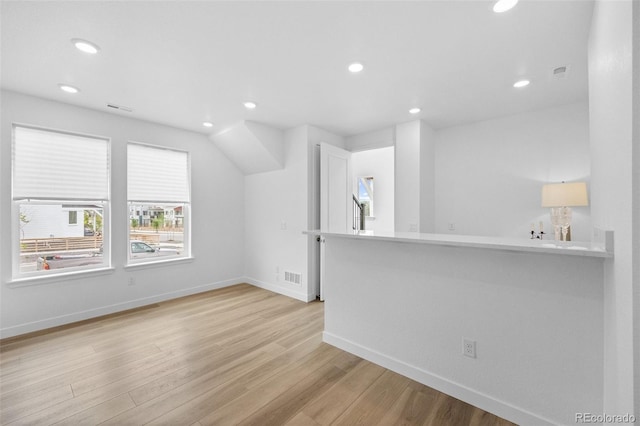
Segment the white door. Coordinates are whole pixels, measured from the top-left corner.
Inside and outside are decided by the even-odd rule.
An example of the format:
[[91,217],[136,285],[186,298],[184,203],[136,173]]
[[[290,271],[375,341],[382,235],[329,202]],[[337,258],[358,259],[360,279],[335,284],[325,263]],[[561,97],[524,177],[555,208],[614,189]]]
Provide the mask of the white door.
[[321,232],[346,232],[352,230],[352,210],[351,153],[347,151],[322,142],[321,146],[320,185],[321,199],[320,203],[321,209]]
[[[324,232],[347,232],[352,230],[353,215],[352,210],[351,153],[347,151],[322,142],[320,149],[320,229]],[[320,299],[324,300],[323,284],[324,280],[324,238],[321,238],[320,251]]]

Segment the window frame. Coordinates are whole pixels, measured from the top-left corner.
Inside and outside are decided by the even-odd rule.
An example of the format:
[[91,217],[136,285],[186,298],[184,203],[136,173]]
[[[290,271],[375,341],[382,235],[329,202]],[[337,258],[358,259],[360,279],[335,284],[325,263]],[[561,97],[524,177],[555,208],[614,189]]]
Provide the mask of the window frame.
[[[28,283],[32,281],[46,283],[76,276],[82,277],[88,275],[99,274],[112,269],[111,248],[111,232],[110,228],[111,222],[111,175],[112,141],[109,137],[34,125],[21,123],[12,123],[11,138],[11,223],[12,227],[11,238],[11,283]],[[106,186],[107,200],[85,200],[62,198],[38,197],[19,199],[14,199],[15,165],[16,128],[23,128],[78,137],[101,140],[106,142],[106,171],[107,175]],[[101,205],[103,213],[102,246],[102,262],[97,264],[42,271],[21,271],[21,233],[20,220],[21,206],[30,204],[35,205],[61,205],[63,209],[82,204]],[[67,226],[78,226],[71,224],[67,223]],[[76,222],[78,215],[76,210]]]

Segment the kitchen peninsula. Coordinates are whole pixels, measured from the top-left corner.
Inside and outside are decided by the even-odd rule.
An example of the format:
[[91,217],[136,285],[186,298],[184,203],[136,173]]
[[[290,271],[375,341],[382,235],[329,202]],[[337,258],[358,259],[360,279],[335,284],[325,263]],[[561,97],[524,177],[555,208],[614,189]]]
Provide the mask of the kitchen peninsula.
[[[324,246],[325,341],[469,403],[520,424],[572,424],[575,420],[575,413],[602,408],[604,352],[603,273],[606,259],[611,257],[612,233],[600,232],[602,243],[560,243],[537,240],[409,233],[361,233],[320,233]],[[473,356],[464,355],[465,342],[473,345]]]

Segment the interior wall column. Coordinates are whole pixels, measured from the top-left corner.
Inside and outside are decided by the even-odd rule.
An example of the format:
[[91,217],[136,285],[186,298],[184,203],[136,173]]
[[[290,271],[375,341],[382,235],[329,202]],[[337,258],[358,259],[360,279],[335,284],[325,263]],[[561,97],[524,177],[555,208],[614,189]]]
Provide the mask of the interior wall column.
[[422,120],[414,121],[397,125],[395,131],[395,232],[418,232],[429,233],[434,231],[435,223],[434,197],[435,191],[435,164],[434,160],[435,132]]

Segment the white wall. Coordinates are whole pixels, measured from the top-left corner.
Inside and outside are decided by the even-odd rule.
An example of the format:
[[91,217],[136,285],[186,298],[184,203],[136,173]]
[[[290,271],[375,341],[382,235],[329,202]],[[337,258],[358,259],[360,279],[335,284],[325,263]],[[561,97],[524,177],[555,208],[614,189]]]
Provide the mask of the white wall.
[[345,149],[354,152],[369,150],[393,146],[394,144],[396,131],[395,126],[365,133],[349,136],[344,141]]
[[395,189],[394,146],[389,147],[356,152],[352,153],[352,168],[354,187],[354,194],[358,194],[358,178],[370,176],[374,177],[374,218],[366,218],[365,227],[368,230],[383,230],[394,231],[394,207],[395,205],[394,196]]
[[435,169],[436,159],[435,155],[436,133],[432,128],[423,121],[420,121],[420,232],[425,233],[435,233],[435,214],[437,207],[435,200],[435,190],[436,186],[435,175]]
[[422,120],[411,121],[396,125],[395,140],[395,168],[396,172],[395,181],[395,231],[400,232],[412,232],[433,233],[435,213],[437,206],[435,202],[435,131]]
[[[250,283],[302,300],[308,300],[308,287],[309,283],[307,249],[307,236],[302,233],[307,227],[307,202],[308,188],[307,184],[308,166],[307,162],[308,130],[307,126],[301,126],[286,131],[284,137],[284,169],[245,176],[245,273]],[[284,281],[285,270],[303,275],[300,286]]]
[[[245,176],[245,274],[249,283],[305,301],[312,300],[316,297],[315,275],[317,266],[314,262],[316,245],[314,236],[303,235],[303,231],[312,229],[315,220],[312,177],[313,149],[316,143],[326,142],[340,147],[344,146],[342,138],[312,126],[303,125],[286,131],[284,146],[284,169]],[[301,274],[303,281],[298,285],[284,281],[284,271]]]
[[632,2],[619,2],[599,1],[595,3],[589,42],[589,89],[592,183],[592,219],[595,227],[615,230],[615,258],[605,263],[605,355],[604,412],[615,414],[638,413],[638,396],[634,396],[634,332],[633,304],[634,298],[633,264],[638,262],[638,241],[634,244],[633,191],[632,94]]
[[420,120],[396,125],[395,148],[395,169],[396,173],[395,180],[395,232],[419,232],[420,228]]
[[[634,311],[633,315],[634,333],[634,366],[635,380],[634,393],[636,400],[640,394],[640,259],[637,254],[640,253],[640,148],[640,112],[640,77],[640,25],[633,25],[633,73],[633,89],[632,111],[637,112],[632,116],[633,124],[633,187],[633,228],[632,233],[634,245],[632,250],[636,255],[633,259]],[[632,5],[633,9],[632,22],[640,23],[640,7],[637,2]],[[636,419],[640,419],[640,403],[635,402],[635,413]]]
[[[587,103],[579,103],[443,129],[436,131],[435,164],[435,232],[525,238],[530,235],[531,223],[544,222],[545,232],[552,233],[548,209],[541,207],[541,188],[544,183],[567,181],[590,181],[589,122]],[[575,207],[573,211],[572,238],[576,241],[591,241],[590,207]],[[456,227],[454,231],[448,230],[451,223]]]
[[[1,100],[0,189],[0,311],[1,337],[6,337],[118,311],[242,281],[243,274],[244,232],[244,178],[240,172],[204,135],[107,113],[77,107],[10,92],[3,91]],[[14,122],[103,136],[111,137],[112,167],[111,185],[112,251],[114,271],[106,274],[63,279],[45,284],[19,286],[11,284],[11,126]],[[130,140],[188,150],[191,154],[192,210],[193,235],[192,240],[193,261],[160,266],[124,269],[127,256],[126,241],[129,222],[126,198],[126,143]],[[127,285],[129,277],[135,278],[136,285]]]
[[[575,413],[602,414],[603,376],[603,259],[551,254],[539,254],[358,239],[328,236],[326,244],[325,328],[324,339],[328,342],[521,425],[575,424]],[[476,341],[476,359],[462,355],[462,337]]]

